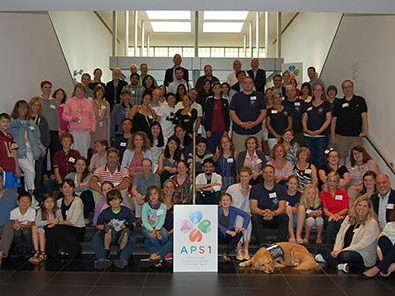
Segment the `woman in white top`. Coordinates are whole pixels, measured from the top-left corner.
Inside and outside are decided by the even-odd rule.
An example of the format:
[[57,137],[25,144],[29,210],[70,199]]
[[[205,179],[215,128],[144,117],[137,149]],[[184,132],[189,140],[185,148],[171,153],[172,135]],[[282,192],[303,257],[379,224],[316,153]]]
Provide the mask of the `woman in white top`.
[[150,125],[150,132],[148,135],[148,137],[152,145],[151,151],[152,153],[152,157],[153,169],[154,173],[158,168],[159,164],[159,158],[165,147],[165,143],[168,141],[164,137],[161,125],[158,121],[153,121]]
[[[239,172],[240,179],[240,183],[234,184],[228,187],[226,192],[232,196],[233,201],[232,206],[236,207],[245,212],[250,213],[250,208],[249,197],[251,186],[249,184],[252,177],[252,173],[251,169],[247,167],[242,167]],[[251,234],[252,226],[250,222],[247,228],[243,235],[243,239],[239,244],[237,248],[237,260],[247,260],[250,258],[249,253],[249,243],[251,238]],[[243,225],[243,220],[239,215],[236,219],[236,228]]]
[[388,277],[391,273],[395,271],[395,210],[393,210],[390,217],[390,221],[385,226],[378,239],[378,256],[380,260],[375,266],[364,272],[364,276],[367,278],[372,278],[379,274],[384,277]]

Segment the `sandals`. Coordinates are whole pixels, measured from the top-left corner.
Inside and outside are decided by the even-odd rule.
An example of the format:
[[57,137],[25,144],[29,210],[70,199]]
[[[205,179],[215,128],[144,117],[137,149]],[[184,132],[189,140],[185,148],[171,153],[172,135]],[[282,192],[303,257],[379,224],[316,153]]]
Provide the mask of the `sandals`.
[[35,250],[33,255],[30,259],[29,257],[29,262],[33,264],[40,264],[46,261],[47,259],[47,254],[46,256],[45,252],[41,252],[37,250]]

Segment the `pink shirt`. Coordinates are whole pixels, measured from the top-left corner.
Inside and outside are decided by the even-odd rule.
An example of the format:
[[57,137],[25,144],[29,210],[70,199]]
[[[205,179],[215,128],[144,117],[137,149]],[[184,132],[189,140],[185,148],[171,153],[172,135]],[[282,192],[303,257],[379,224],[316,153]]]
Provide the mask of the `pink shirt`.
[[[69,122],[69,132],[95,132],[96,128],[96,117],[92,101],[86,98],[82,98],[72,97],[66,102],[62,117],[65,121]],[[79,122],[72,121],[73,117],[77,117],[80,119]]]

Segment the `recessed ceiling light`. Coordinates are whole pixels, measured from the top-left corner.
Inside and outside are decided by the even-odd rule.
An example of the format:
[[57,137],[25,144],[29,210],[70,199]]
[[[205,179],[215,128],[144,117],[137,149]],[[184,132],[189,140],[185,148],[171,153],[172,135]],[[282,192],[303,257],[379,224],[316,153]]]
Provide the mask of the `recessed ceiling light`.
[[204,11],[204,20],[245,20],[248,14],[248,11]]
[[244,23],[242,22],[204,22],[203,25],[203,32],[208,33],[240,33],[242,29]]
[[189,11],[146,11],[146,13],[149,19],[154,20],[160,20],[164,19],[175,20],[189,20],[191,17],[191,12]]
[[155,21],[150,21],[151,25],[154,32],[191,32],[191,23],[189,22],[175,22]]

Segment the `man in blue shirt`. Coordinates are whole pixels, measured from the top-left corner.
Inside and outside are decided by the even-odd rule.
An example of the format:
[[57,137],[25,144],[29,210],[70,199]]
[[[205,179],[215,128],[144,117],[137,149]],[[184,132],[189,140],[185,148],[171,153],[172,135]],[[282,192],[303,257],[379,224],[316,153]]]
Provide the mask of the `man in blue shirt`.
[[265,228],[276,229],[277,231],[277,241],[288,241],[288,223],[289,219],[286,213],[286,190],[284,186],[275,183],[275,168],[271,165],[266,165],[263,170],[263,176],[264,182],[255,185],[251,188],[250,195],[250,206],[252,214],[252,218],[251,219],[254,232],[258,243],[261,244],[268,241],[265,238]]
[[262,138],[262,122],[266,115],[266,104],[262,93],[254,91],[254,83],[252,77],[245,77],[242,84],[243,86],[243,90],[233,96],[230,106],[230,117],[233,122],[233,141],[235,146],[236,154],[244,149],[245,139],[251,136],[256,136],[260,142]]

